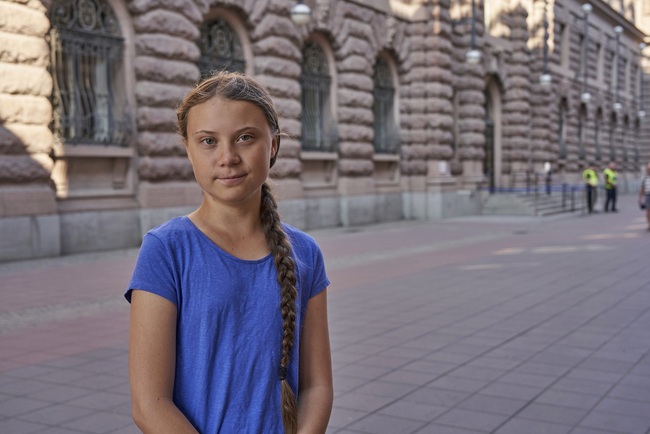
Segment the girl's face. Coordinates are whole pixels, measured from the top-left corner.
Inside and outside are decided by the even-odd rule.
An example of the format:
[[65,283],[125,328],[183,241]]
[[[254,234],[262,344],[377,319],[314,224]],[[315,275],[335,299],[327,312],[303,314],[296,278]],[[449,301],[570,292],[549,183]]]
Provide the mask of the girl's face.
[[272,134],[268,123],[261,109],[251,102],[230,100],[217,96],[190,109],[188,114],[186,148],[197,181],[204,193],[217,202],[227,205],[240,207],[249,204],[259,206],[261,185],[267,180],[271,158],[277,151],[277,139]]

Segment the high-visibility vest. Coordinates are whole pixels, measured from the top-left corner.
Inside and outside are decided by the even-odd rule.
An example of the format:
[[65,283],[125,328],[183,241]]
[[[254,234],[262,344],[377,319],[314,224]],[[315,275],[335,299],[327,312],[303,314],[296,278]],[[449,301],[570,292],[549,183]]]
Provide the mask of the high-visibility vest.
[[595,188],[598,184],[598,180],[597,175],[595,170],[591,169],[587,169],[583,171],[583,178],[586,183]]
[[615,187],[617,182],[617,172],[609,168],[606,168],[603,172],[605,180],[605,188],[607,189],[611,189]]

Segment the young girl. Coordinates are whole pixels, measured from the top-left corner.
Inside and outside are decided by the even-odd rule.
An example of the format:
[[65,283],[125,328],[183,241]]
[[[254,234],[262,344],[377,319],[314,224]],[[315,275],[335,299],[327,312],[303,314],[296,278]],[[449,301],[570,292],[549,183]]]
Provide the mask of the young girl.
[[239,74],[222,72],[205,80],[189,93],[177,109],[178,127],[197,181],[204,193],[200,207],[187,216],[175,218],[146,234],[126,296],[131,303],[129,365],[134,421],[144,433],[324,433],[329,419],[333,397],[326,301],[327,278],[320,250],[311,236],[281,222],[266,178],[276,159],[281,139],[276,110],[268,92],[257,81]]

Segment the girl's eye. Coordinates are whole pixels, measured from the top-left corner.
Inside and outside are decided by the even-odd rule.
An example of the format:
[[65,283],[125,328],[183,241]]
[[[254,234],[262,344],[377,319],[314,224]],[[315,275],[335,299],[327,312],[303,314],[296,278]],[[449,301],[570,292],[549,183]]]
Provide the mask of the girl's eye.
[[212,138],[209,137],[202,139],[200,142],[208,146],[212,146],[215,144],[215,140]]
[[241,134],[243,135],[239,136],[238,141],[243,142],[249,141],[253,138],[252,135],[248,134]]

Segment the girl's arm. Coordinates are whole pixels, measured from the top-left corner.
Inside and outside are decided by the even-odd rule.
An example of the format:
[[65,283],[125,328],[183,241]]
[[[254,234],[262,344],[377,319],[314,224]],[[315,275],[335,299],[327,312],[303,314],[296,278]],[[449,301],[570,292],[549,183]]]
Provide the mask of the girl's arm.
[[333,389],[329,335],[327,319],[327,306],[326,290],[311,298],[308,303],[300,343],[298,407],[298,434],[321,434],[325,433],[331,413],[333,397]]
[[174,383],[177,309],[174,304],[162,297],[146,291],[133,290],[131,301],[129,355],[129,370],[132,401],[132,413],[134,421],[143,433],[184,433],[198,434],[198,432],[174,404],[172,398]]

